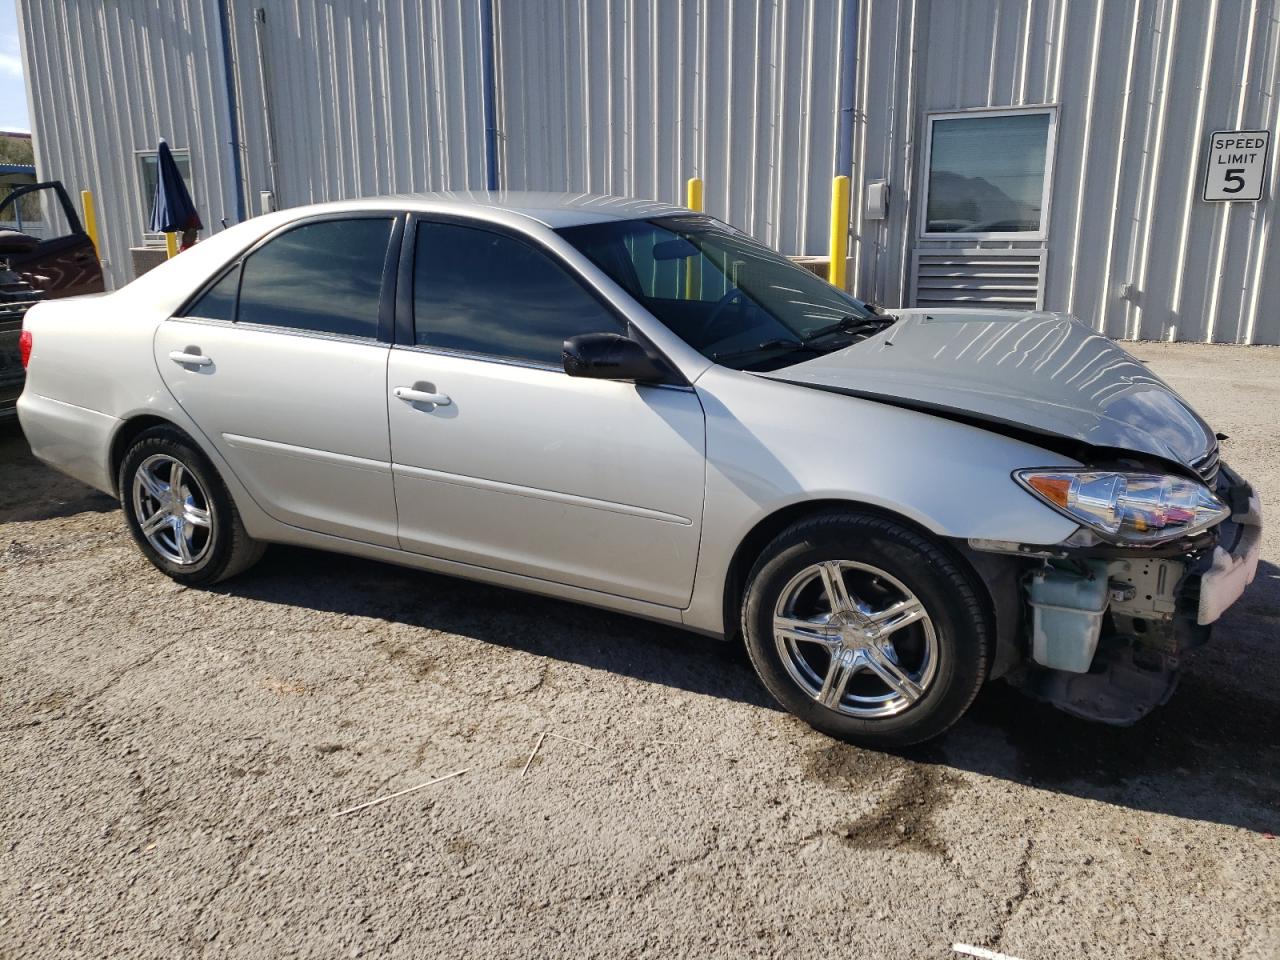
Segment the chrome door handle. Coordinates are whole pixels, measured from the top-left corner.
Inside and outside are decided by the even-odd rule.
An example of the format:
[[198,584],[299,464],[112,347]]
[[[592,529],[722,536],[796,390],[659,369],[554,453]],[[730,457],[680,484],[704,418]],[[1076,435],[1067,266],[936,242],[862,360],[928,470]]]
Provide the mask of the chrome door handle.
[[392,390],[395,397],[409,403],[423,403],[443,406],[451,404],[451,398],[446,394],[421,391],[406,387],[397,387]]
[[213,362],[212,358],[207,356],[181,351],[173,351],[168,354],[169,359],[176,363],[197,366],[211,366]]

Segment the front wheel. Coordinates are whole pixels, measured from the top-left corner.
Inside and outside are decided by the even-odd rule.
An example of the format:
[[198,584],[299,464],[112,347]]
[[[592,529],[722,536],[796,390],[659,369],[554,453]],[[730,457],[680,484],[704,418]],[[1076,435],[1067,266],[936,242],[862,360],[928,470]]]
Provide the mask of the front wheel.
[[850,512],[824,514],[797,522],[777,537],[762,553],[748,579],[742,624],[751,660],[767,689],[786,708],[825,734],[869,746],[902,747],[937,736],[957,721],[971,703],[987,675],[990,648],[988,618],[967,575],[940,545],[908,527],[885,518]]
[[210,462],[182,433],[170,427],[158,427],[142,432],[127,451],[121,463],[118,480],[121,503],[130,532],[143,553],[159,569],[178,582],[195,586],[212,584],[239,573],[257,561],[265,548],[248,536],[228,491]]

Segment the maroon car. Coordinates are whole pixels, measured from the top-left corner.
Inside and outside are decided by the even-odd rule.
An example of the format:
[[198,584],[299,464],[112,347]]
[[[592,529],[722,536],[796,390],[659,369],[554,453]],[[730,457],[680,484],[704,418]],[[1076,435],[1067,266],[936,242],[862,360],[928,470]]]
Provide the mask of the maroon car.
[[58,180],[17,187],[0,201],[0,421],[12,417],[24,380],[19,343],[23,315],[34,301],[104,291],[102,268],[91,238],[86,234],[63,185]]

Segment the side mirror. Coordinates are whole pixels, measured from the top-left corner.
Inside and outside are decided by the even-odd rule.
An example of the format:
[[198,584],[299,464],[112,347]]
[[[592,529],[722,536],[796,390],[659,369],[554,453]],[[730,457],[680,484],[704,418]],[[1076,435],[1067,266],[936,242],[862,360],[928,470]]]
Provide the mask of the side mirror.
[[640,343],[623,336],[611,333],[594,333],[575,336],[565,340],[563,348],[563,366],[566,373],[573,377],[644,382],[660,382],[667,378],[666,370]]

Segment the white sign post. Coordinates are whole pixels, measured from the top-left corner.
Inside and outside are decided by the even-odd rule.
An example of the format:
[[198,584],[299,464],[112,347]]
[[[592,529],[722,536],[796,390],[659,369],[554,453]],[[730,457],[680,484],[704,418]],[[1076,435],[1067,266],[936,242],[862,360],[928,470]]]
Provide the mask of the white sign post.
[[1257,201],[1261,199],[1269,149],[1270,131],[1220,131],[1211,133],[1203,197],[1205,201],[1217,202],[1230,201]]

